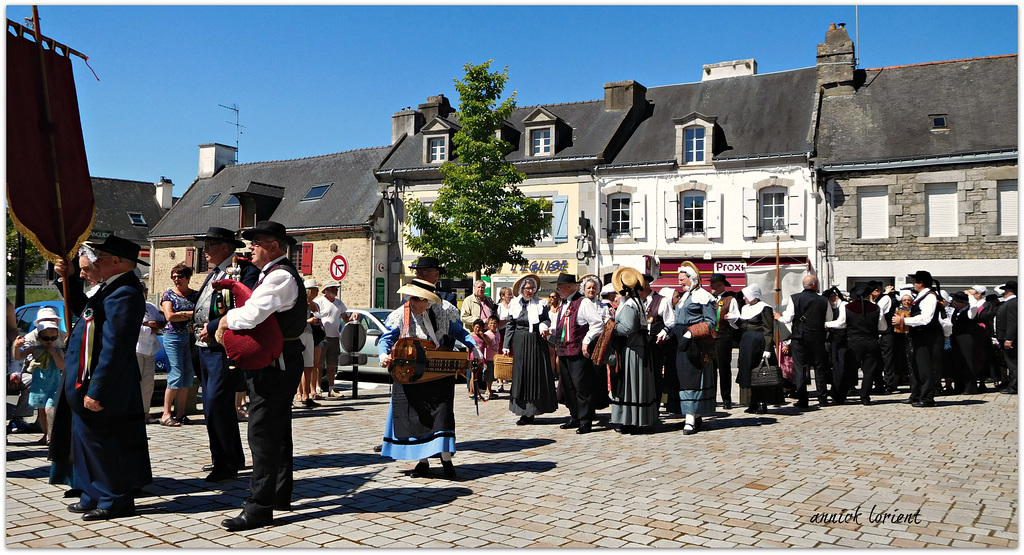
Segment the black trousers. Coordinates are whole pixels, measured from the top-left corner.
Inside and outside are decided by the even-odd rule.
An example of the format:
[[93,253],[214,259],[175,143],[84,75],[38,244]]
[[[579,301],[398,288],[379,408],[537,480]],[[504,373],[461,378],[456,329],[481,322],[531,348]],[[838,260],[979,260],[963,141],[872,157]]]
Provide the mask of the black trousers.
[[[847,346],[847,340],[845,336],[841,338],[831,338],[829,348],[829,363],[831,367],[832,385],[833,383],[832,394],[833,398],[839,400],[845,400],[847,391],[856,381],[856,374],[850,375],[845,369]],[[837,393],[840,388],[845,388],[842,393]]]
[[[668,352],[664,343],[656,345],[654,337],[651,337],[648,344],[651,355],[654,378],[656,398],[659,405],[663,394],[666,390],[664,372]],[[672,356],[675,356],[673,351]]]
[[235,395],[239,384],[245,385],[245,380],[241,370],[228,368],[227,361],[222,349],[211,349],[207,347],[199,347],[200,371],[203,411],[206,423],[212,460],[215,470],[227,472],[242,469],[245,465],[235,406]]
[[805,402],[809,399],[807,389],[810,379],[807,366],[814,366],[814,375],[819,401],[827,398],[828,393],[827,386],[827,379],[825,375],[825,365],[828,355],[825,348],[825,339],[824,334],[810,334],[797,339],[793,339],[790,344],[790,350],[793,357],[796,393],[798,401]]
[[976,336],[970,333],[953,335],[951,338],[953,357],[952,361],[954,370],[953,374],[954,388],[958,393],[976,391],[981,374],[976,351],[977,347]]
[[[1017,366],[1016,347],[1010,348],[1003,347],[1002,349],[1003,360],[1005,361],[1007,376],[1006,378],[1007,384],[1006,388],[1012,391],[1016,392],[1018,387],[1017,382]],[[1014,346],[1016,343],[1016,339],[1014,339]]]
[[879,336],[879,342],[882,372],[881,373],[883,383],[886,390],[896,390],[896,376],[897,359],[896,338],[894,334],[890,333],[886,333]]
[[733,339],[732,335],[726,335],[715,338],[715,363],[719,377],[719,389],[723,403],[731,403],[732,369],[732,355]]
[[915,402],[934,403],[934,396],[939,386],[942,375],[942,358],[944,339],[941,330],[929,330],[920,330],[908,337],[908,348],[910,355],[911,394],[909,400]]
[[585,423],[593,423],[595,412],[596,373],[590,359],[581,355],[573,355],[571,356],[559,356],[559,372],[563,393],[563,399],[569,411],[570,418]]
[[[879,339],[873,338],[851,338],[848,341],[846,352],[845,373],[856,376],[858,368],[862,370],[863,376],[860,391],[860,397],[862,401],[870,400],[870,394],[874,379],[881,364],[881,352]],[[841,391],[842,397],[845,401],[846,389],[837,387],[834,391],[834,395],[839,395],[836,391]]]
[[253,461],[249,497],[243,501],[243,508],[246,512],[260,516],[271,515],[274,505],[286,505],[290,503],[293,486],[292,469],[292,443],[291,412],[292,400],[302,375],[303,365],[301,342],[285,341],[283,355],[285,369],[274,367],[245,371],[249,397],[248,441]]

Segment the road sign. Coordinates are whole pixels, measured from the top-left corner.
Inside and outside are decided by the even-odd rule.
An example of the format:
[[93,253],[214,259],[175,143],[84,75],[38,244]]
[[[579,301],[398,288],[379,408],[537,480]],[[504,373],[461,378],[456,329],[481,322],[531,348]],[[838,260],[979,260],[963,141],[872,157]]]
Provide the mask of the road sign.
[[377,269],[378,273],[383,273],[385,269],[385,266],[383,262],[379,262],[377,265]]
[[344,278],[347,272],[347,261],[343,255],[336,255],[331,261],[329,269],[329,273],[332,278],[339,281]]
[[348,322],[341,328],[340,340],[341,346],[347,353],[355,353],[361,350],[365,344],[366,340],[366,328],[358,322]]

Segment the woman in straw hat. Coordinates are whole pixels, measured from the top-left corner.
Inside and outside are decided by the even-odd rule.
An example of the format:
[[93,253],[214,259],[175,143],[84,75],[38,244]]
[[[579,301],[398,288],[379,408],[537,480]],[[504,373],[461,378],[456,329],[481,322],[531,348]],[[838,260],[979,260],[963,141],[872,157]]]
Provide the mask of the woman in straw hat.
[[681,299],[676,307],[675,320],[672,330],[678,339],[676,369],[680,391],[677,395],[669,394],[667,409],[671,412],[685,415],[683,430],[686,435],[698,432],[702,423],[701,416],[714,414],[716,379],[714,367],[709,357],[702,356],[699,344],[689,327],[704,322],[713,330],[716,324],[716,303],[711,293],[700,287],[700,275],[694,263],[686,261],[678,269],[678,283],[683,291]]
[[[429,469],[428,458],[439,455],[445,478],[455,479],[456,475],[452,460],[456,442],[455,433],[454,400],[455,376],[448,377],[427,382],[407,385],[393,384],[381,456],[402,460],[419,460],[410,475],[414,477],[426,476]],[[408,296],[409,322],[406,322],[406,304],[391,313],[386,322],[389,331],[382,336],[378,344],[381,366],[389,367],[393,360],[390,351],[399,338],[411,337],[430,341],[440,347],[446,334],[479,352],[476,342],[460,323],[457,312],[453,321],[451,312],[442,310],[429,313],[431,307],[443,304],[434,285],[425,280],[415,279],[399,289],[399,293]]]
[[510,303],[509,316],[503,348],[503,354],[513,354],[512,386],[510,392],[510,411],[520,416],[517,425],[532,424],[536,415],[555,412],[558,407],[549,347],[545,338],[550,332],[550,322],[547,302],[536,296],[540,278],[534,274],[529,274],[518,279],[513,286],[514,299]]
[[633,268],[623,267],[615,271],[612,277],[612,285],[622,297],[615,315],[615,335],[624,337],[625,341],[618,364],[618,371],[612,379],[611,422],[620,425],[618,432],[626,434],[644,433],[651,430],[658,422],[658,402],[645,306],[641,294],[646,286],[643,275]]

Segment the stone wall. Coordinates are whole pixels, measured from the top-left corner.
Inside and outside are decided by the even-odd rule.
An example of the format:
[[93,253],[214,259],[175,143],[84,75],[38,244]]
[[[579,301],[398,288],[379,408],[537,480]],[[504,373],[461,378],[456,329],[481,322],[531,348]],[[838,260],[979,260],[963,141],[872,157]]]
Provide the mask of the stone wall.
[[[831,175],[825,189],[831,192],[832,230],[826,239],[837,260],[865,260],[1017,258],[1017,235],[998,235],[998,182],[1017,179],[1017,165],[1011,162],[999,165],[936,166],[920,171],[896,170],[875,172],[867,175],[863,172]],[[926,186],[934,183],[956,183],[958,202],[958,237],[927,237]],[[858,187],[888,186],[888,239],[859,239]]]

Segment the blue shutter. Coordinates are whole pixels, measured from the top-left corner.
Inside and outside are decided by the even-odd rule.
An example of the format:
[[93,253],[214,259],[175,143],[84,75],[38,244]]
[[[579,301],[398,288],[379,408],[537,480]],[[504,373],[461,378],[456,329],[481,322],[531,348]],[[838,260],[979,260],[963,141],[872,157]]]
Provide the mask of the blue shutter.
[[552,215],[552,225],[554,240],[557,243],[568,242],[568,196],[560,195],[553,198]]

